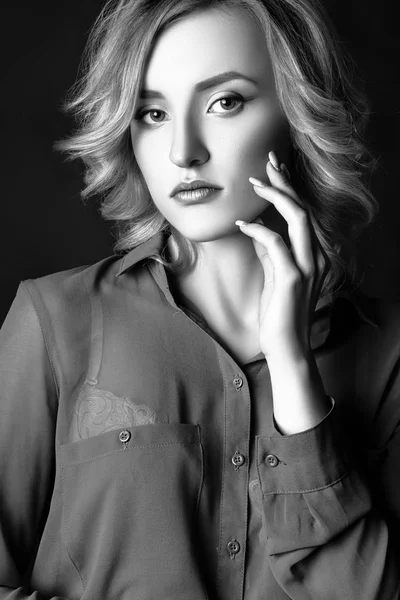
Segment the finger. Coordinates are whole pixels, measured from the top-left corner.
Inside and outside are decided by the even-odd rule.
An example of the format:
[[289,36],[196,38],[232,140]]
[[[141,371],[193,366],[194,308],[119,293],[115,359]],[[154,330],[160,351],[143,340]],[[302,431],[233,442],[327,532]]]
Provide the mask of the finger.
[[288,167],[282,162],[279,166],[278,160],[274,152],[269,152],[269,160],[266,165],[266,173],[272,185],[292,197],[294,201],[303,206],[302,200],[300,199],[292,185]]
[[270,161],[266,166],[266,172],[269,180],[272,186],[279,190],[288,195],[297,203],[301,206],[304,206],[293,187],[286,174],[284,170],[277,172]]
[[264,225],[262,218],[259,216],[257,217],[250,222],[254,223],[258,223],[262,225]]
[[[303,203],[292,186],[289,172],[287,166],[283,163],[279,166],[279,172],[270,160],[266,165],[266,170],[269,182],[260,180],[250,176],[249,180],[253,182],[258,182],[261,186],[272,185],[278,189],[292,197],[294,201],[303,207]],[[269,156],[275,156],[273,152],[269,152]],[[277,160],[275,157],[274,161],[277,165]]]
[[315,266],[310,225],[307,213],[305,209],[298,205],[291,197],[272,186],[265,186],[254,185],[254,190],[256,194],[272,203],[288,224],[288,231],[291,244],[291,250],[297,265],[305,277],[312,277],[315,271]]
[[274,272],[274,276],[275,280],[286,281],[292,284],[300,275],[289,250],[281,236],[275,232],[270,230],[263,225],[255,223],[247,223],[237,219],[236,223],[244,234],[250,237],[261,246],[255,245],[256,251],[261,262],[266,272],[271,262]]

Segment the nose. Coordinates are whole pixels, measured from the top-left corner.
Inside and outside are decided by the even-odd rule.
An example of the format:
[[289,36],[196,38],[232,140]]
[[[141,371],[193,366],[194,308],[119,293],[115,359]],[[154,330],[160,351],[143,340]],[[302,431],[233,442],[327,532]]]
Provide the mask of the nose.
[[196,165],[201,165],[208,161],[210,156],[198,127],[193,121],[188,118],[176,124],[173,133],[169,157],[171,161],[177,166],[185,168]]

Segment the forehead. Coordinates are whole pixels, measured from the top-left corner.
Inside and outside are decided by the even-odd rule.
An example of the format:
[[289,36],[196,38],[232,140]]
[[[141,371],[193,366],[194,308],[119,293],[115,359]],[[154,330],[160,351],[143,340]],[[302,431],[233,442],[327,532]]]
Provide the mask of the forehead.
[[213,9],[195,13],[172,25],[160,35],[149,57],[144,74],[144,87],[154,89],[171,89],[194,86],[197,82],[224,71],[238,71],[270,81],[272,77],[272,69],[264,33],[261,27],[251,15],[243,10],[234,8],[227,10]]

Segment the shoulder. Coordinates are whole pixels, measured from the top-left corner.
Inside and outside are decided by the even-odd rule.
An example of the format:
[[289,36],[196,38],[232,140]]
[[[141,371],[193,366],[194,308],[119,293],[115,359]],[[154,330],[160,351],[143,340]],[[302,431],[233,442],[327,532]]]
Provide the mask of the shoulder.
[[356,338],[357,342],[355,349],[357,356],[357,363],[365,365],[363,370],[366,381],[373,377],[381,382],[388,381],[398,369],[400,354],[400,300],[393,298],[381,298],[359,292],[353,299],[353,315],[355,310],[357,314],[358,324],[356,328]]
[[333,343],[344,343],[351,347],[359,360],[364,359],[380,368],[384,365],[385,370],[394,366],[400,355],[400,300],[393,298],[380,298],[366,293],[360,290],[353,292],[344,292],[337,295],[333,303],[331,322],[332,326],[331,337]]
[[373,298],[372,300],[376,313],[378,326],[384,330],[395,328],[399,333],[400,327],[400,299],[389,299]]
[[373,307],[376,325],[372,336],[371,353],[374,355],[377,362],[383,361],[386,356],[386,360],[394,366],[397,364],[400,356],[400,301],[396,299],[370,298],[369,300]]
[[[105,294],[109,294],[122,285],[118,276],[124,257],[112,255],[94,264],[81,266],[47,275],[36,279],[28,279],[21,282],[21,287],[24,288],[39,313],[44,311],[56,319],[62,319],[69,315],[71,319],[78,318],[85,313],[85,308],[90,305],[91,299]],[[139,264],[129,273],[133,279],[140,278],[143,271],[143,265]]]
[[78,332],[90,324],[93,307],[99,304],[105,305],[110,304],[116,307],[123,307],[124,301],[128,296],[132,300],[143,288],[143,282],[151,277],[150,272],[146,267],[145,257],[129,267],[129,271],[123,277],[119,276],[126,256],[112,255],[94,264],[87,266],[82,266],[33,279],[23,280],[20,287],[24,289],[35,309],[44,328],[50,328],[58,335],[69,336],[69,332]]
[[36,279],[29,279],[22,281],[22,286],[27,289],[28,293],[35,295],[39,293],[43,300],[47,303],[57,302],[62,303],[66,303],[70,306],[77,302],[83,297],[90,293],[104,280],[108,280],[112,281],[113,277],[117,271],[121,259],[117,256],[110,256],[94,264],[90,265],[81,266],[47,275]]
[[96,296],[104,286],[112,287],[116,281],[116,277],[121,261],[121,257],[113,255],[91,265],[81,266],[47,275],[39,278],[22,280],[2,328],[8,328],[15,331],[41,329],[46,340],[59,335],[67,338],[73,335],[77,336],[84,327],[90,327],[92,298]]
[[381,298],[368,295],[360,292],[357,296],[356,301],[362,312],[373,327],[375,337],[387,338],[399,343],[400,343],[400,300],[393,298]]
[[347,292],[338,295],[333,305],[335,309],[339,307],[339,313],[348,314],[351,321],[356,314],[358,320],[373,327],[368,331],[375,331],[375,335],[382,335],[391,336],[400,331],[400,299],[390,298],[382,298],[368,294],[360,290],[357,290],[351,293]]
[[[21,282],[13,303],[3,325],[0,339],[3,344],[10,337],[14,346],[20,348],[26,348],[27,339],[31,351],[37,354],[39,347],[45,348],[50,361],[54,368],[57,380],[61,381],[66,374],[70,373],[72,366],[79,375],[81,365],[85,364],[90,346],[93,328],[98,321],[93,321],[105,301],[117,306],[124,306],[124,302],[114,301],[127,296],[127,290],[131,291],[133,286],[150,272],[141,263],[129,271],[129,277],[117,277],[121,264],[121,256],[113,255],[91,265],[78,267],[54,273],[38,278],[25,280]],[[127,281],[132,282],[131,286],[127,285]]]

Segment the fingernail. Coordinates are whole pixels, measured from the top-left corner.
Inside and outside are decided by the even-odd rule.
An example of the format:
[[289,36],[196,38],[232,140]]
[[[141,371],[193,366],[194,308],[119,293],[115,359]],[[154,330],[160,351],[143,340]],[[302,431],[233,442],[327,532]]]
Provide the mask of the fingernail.
[[277,172],[281,172],[281,168],[279,167],[279,163],[276,154],[272,151],[270,151],[268,156],[271,164]]
[[248,223],[242,220],[236,220],[235,223],[237,226],[242,227],[247,225]]
[[266,187],[267,185],[266,183],[253,177],[249,177],[249,179],[250,183],[256,186],[261,187]]

